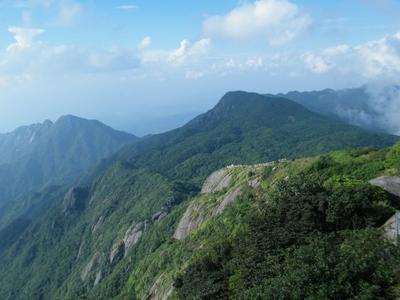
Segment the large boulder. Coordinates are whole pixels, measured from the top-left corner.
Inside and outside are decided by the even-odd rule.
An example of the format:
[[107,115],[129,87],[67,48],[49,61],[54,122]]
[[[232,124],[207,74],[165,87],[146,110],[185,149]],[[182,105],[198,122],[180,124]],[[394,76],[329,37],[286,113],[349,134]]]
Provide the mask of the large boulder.
[[398,197],[400,197],[400,177],[396,176],[382,176],[369,181],[370,184],[381,187],[388,192]]
[[397,212],[389,219],[388,219],[382,227],[384,231],[384,237],[396,243],[397,243],[398,239],[398,231],[399,223],[398,225],[399,217],[399,213]]

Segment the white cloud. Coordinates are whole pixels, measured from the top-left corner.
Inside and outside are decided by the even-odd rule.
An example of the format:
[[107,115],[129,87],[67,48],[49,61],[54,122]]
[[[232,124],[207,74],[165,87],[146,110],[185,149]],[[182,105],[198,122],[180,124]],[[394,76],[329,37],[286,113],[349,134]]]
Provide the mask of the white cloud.
[[309,17],[301,12],[297,6],[287,0],[258,0],[251,4],[246,3],[234,9],[225,15],[218,15],[207,18],[203,24],[203,28],[206,35],[215,36],[236,40],[246,40],[258,37],[264,39],[271,45],[283,45],[296,37],[310,25],[311,21]]
[[323,55],[328,56],[333,56],[342,55],[350,51],[350,47],[349,46],[345,44],[342,44],[334,47],[330,47],[323,50]]
[[151,43],[151,38],[148,36],[147,36],[139,43],[138,48],[141,52],[142,51],[150,47]]
[[329,71],[347,75],[347,76],[356,77],[367,79],[375,79],[380,77],[400,79],[400,32],[395,34],[387,36],[381,39],[367,42],[367,43],[352,47],[344,44],[324,49],[320,51],[312,51],[305,53],[302,57],[305,64],[306,68],[317,74],[324,73]]
[[361,61],[365,64],[366,72],[369,77],[374,77],[382,75],[400,75],[400,32],[396,33],[397,34],[386,36],[385,38],[367,43],[367,44],[355,47],[354,51],[358,52],[361,58]]
[[192,45],[189,41],[185,39],[186,40],[182,40],[179,47],[171,52],[169,55],[167,60],[172,63],[177,64],[181,64],[185,62],[188,58],[192,57],[201,56],[207,54],[210,49],[211,45],[211,40],[209,39],[202,39],[196,42]]
[[171,52],[171,53],[168,58],[168,61],[175,63],[182,63],[185,59],[186,58],[189,47],[189,43],[190,44],[188,40],[182,40],[179,47]]
[[189,52],[190,55],[200,55],[207,54],[209,51],[211,47],[211,40],[207,38],[204,38],[194,43]]
[[319,74],[327,72],[331,67],[323,58],[314,54],[310,52],[303,54],[303,60],[309,70],[314,73]]
[[200,71],[186,71],[185,76],[186,79],[191,80],[197,80],[205,76],[204,72]]
[[138,6],[136,5],[120,5],[115,7],[116,9],[125,10],[134,10],[138,8]]
[[9,32],[13,33],[15,42],[8,46],[5,51],[0,51],[0,78],[3,86],[7,83],[14,82],[18,83],[38,77],[48,78],[55,77],[60,77],[72,73],[90,74],[99,73],[134,70],[140,66],[140,61],[139,54],[136,49],[122,48],[114,48],[107,50],[99,50],[83,47],[60,45],[54,46],[34,40],[37,36],[44,32],[44,29],[30,28],[9,27]]
[[369,114],[369,120],[375,124],[393,134],[400,135],[400,90],[396,82],[389,82],[382,85],[376,83],[372,85],[367,87],[367,92],[370,98],[368,99],[367,104],[370,110],[374,112],[374,115]]
[[31,47],[33,42],[36,37],[44,32],[45,31],[43,29],[35,28],[33,28],[9,27],[8,30],[9,32],[14,34],[14,36],[15,42],[10,45],[7,47],[7,51],[11,52],[12,51],[16,51],[23,50],[27,49]]
[[62,26],[71,26],[76,24],[76,23],[80,18],[82,14],[83,9],[81,5],[77,2],[73,1],[63,1],[59,2],[58,15],[55,22]]
[[257,58],[251,58],[246,60],[246,66],[252,68],[259,68],[264,66],[264,62],[263,58],[259,57]]

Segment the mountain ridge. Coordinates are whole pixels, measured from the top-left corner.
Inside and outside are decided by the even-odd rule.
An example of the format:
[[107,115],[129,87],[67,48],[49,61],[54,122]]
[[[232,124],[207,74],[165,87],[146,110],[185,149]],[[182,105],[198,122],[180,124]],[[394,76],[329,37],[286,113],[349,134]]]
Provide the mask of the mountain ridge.
[[[44,188],[54,185],[70,184],[91,167],[96,162],[109,156],[126,144],[134,142],[138,139],[136,136],[116,130],[96,120],[88,120],[71,115],[67,115],[59,118],[56,122],[46,121],[42,123],[19,127],[11,133],[0,135],[0,150],[3,154],[0,163],[0,206],[2,210],[0,217],[0,227],[5,224],[4,214],[9,214],[12,208],[6,209],[5,207],[27,206],[31,201],[30,193],[39,192]],[[25,203],[23,206],[17,203]]]
[[[187,274],[179,266],[191,266],[186,278],[191,278],[198,268],[190,253],[201,253],[202,236],[212,244],[214,233],[219,240],[224,241],[223,236],[242,232],[241,219],[231,219],[225,224],[225,206],[228,212],[238,195],[249,197],[245,209],[234,211],[232,217],[250,210],[254,197],[247,193],[248,188],[258,186],[257,177],[283,179],[303,171],[318,169],[333,165],[330,159],[318,158],[294,160],[298,157],[317,155],[344,148],[373,146],[383,147],[394,143],[400,139],[394,136],[372,133],[316,114],[289,100],[270,98],[254,93],[237,92],[227,94],[221,103],[182,127],[163,134],[150,136],[126,146],[100,164],[98,169],[91,172],[83,185],[75,186],[62,196],[55,195],[54,206],[38,218],[14,240],[10,240],[0,257],[0,297],[19,299],[32,295],[38,298],[75,298],[84,297],[98,299],[147,297],[150,291],[165,283],[168,289],[173,285],[184,287],[178,293],[184,296],[187,291],[187,281],[180,274]],[[199,193],[205,180],[212,172],[229,165],[250,165],[287,158],[278,165],[263,165],[258,172],[245,168],[237,176],[247,187],[232,190],[224,183],[214,196]],[[183,231],[193,243],[173,239],[175,231],[187,209],[193,203],[194,213],[187,214],[189,221],[193,219],[200,229],[206,229],[192,235],[185,229],[188,222],[182,222]],[[339,155],[358,163],[363,171],[363,154],[373,151],[363,149]],[[396,171],[397,160],[391,161],[389,155],[387,164],[367,166],[367,170],[381,174],[381,166]],[[344,171],[356,174],[359,170],[347,165]],[[376,153],[381,158],[398,148]],[[201,211],[195,212],[204,205],[211,212],[203,215]],[[266,189],[270,187],[275,180],[270,182],[259,180]],[[218,222],[212,220],[202,223],[210,215],[216,215]],[[220,202],[213,202],[217,196]],[[240,228],[231,227],[236,223]],[[201,206],[195,205],[199,199]]]

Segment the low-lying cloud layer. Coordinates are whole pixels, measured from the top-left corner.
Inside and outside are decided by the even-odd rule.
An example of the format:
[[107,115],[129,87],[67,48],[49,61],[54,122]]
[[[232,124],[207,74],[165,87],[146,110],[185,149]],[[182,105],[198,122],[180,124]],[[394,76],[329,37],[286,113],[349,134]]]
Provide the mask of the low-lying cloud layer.
[[375,114],[369,114],[367,120],[372,123],[375,123],[378,127],[382,128],[388,132],[396,135],[400,135],[400,87],[396,85],[389,85],[386,82],[384,85],[380,85],[376,84],[367,86],[367,91],[370,97],[367,101],[369,107]]

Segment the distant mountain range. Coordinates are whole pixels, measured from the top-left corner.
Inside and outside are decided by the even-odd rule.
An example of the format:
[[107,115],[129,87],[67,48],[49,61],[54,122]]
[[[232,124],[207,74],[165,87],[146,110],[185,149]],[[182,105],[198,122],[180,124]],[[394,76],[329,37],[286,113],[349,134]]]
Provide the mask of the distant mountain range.
[[300,92],[296,91],[289,92],[285,94],[278,94],[277,96],[292,100],[302,105],[312,111],[332,118],[341,120],[347,123],[355,125],[370,130],[395,134],[400,134],[400,86],[373,87],[363,86],[362,87],[339,90],[327,89],[319,91]]
[[41,124],[21,127],[8,134],[0,134],[0,228],[4,220],[3,218],[7,211],[6,207],[16,206],[12,203],[18,199],[18,206],[27,208],[26,204],[22,205],[23,199],[32,199],[29,193],[40,192],[43,188],[58,185],[64,185],[70,183],[85,172],[96,162],[109,156],[126,144],[136,141],[136,136],[115,130],[95,120],[87,120],[73,116],[63,116],[54,123],[47,121]]
[[[54,205],[42,213],[32,223],[21,217],[0,231],[0,241],[3,246],[0,250],[0,299],[56,299],[60,298],[73,299],[81,298],[100,299],[149,299],[160,290],[171,287],[171,278],[183,271],[170,265],[189,254],[182,250],[185,256],[180,256],[181,245],[193,245],[173,238],[175,230],[189,205],[194,203],[193,216],[203,216],[196,203],[213,198],[199,194],[204,181],[212,172],[229,165],[253,164],[283,159],[291,160],[300,157],[315,155],[350,147],[387,147],[399,141],[399,137],[381,133],[374,133],[313,112],[289,99],[239,91],[227,93],[213,109],[195,118],[182,127],[162,134],[148,136],[137,140],[133,136],[114,131],[97,122],[65,117],[54,124],[46,123],[44,131],[50,130],[52,134],[37,133],[38,138],[30,131],[24,135],[24,145],[38,144],[23,164],[12,164],[21,174],[20,184],[24,183],[25,192],[40,187],[63,183],[83,172],[79,186],[64,185],[61,189],[47,189],[33,196],[40,204],[50,200]],[[332,161],[323,159],[314,167],[309,163],[318,160],[314,158],[291,164],[276,178],[289,178],[299,170],[312,170],[334,167]],[[230,224],[241,224],[240,219],[233,218],[221,225],[219,234],[229,236],[241,233],[240,227],[230,232]],[[236,175],[243,182],[254,179],[250,168]],[[14,188],[2,187],[10,194],[18,192],[18,185],[12,181],[7,182]],[[223,212],[211,200],[204,205],[208,210]],[[274,169],[268,167],[257,175],[266,180]],[[202,236],[195,236],[197,248],[190,253],[200,251]],[[229,186],[221,183],[220,193],[224,193]],[[188,282],[183,278],[175,286],[184,286]],[[267,188],[275,182],[264,181],[263,187]],[[162,281],[163,272],[169,276],[166,282]],[[149,264],[148,257],[153,257],[156,264]],[[116,154],[110,154],[126,143]],[[93,166],[94,162],[101,158],[105,159]],[[349,180],[333,177],[332,180]],[[210,241],[208,233],[205,242]],[[252,209],[244,205],[245,210]],[[89,172],[84,172],[92,165]]]

